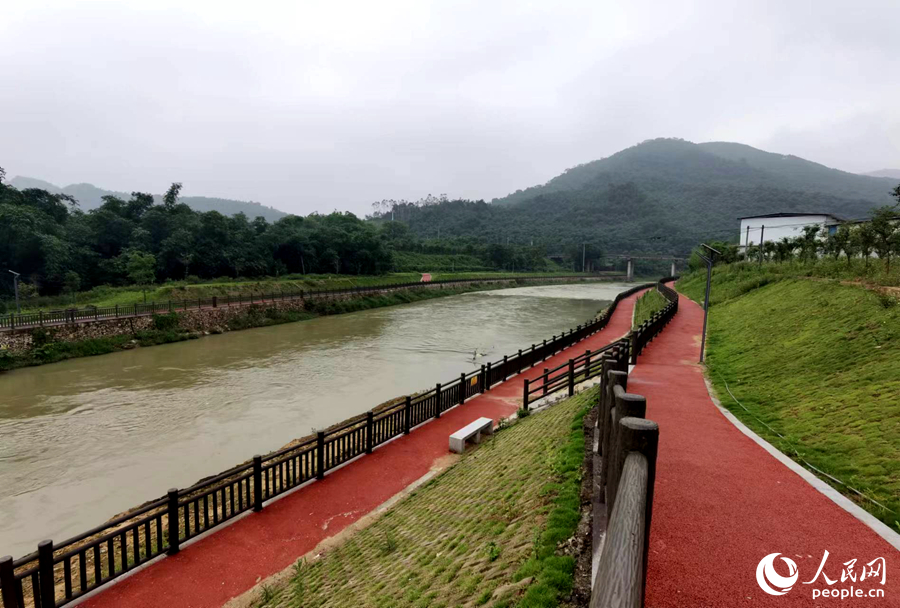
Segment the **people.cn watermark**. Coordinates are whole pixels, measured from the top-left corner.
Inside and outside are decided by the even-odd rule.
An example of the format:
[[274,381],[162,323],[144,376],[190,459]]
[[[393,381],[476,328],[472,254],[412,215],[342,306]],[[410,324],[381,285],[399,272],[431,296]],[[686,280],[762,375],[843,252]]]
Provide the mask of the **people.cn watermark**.
[[[814,584],[821,577],[824,583],[831,586],[839,582],[842,586],[834,588],[815,588],[811,589],[813,599],[827,597],[843,599],[854,598],[871,598],[884,597],[884,587],[886,580],[886,561],[884,557],[878,557],[869,562],[860,565],[857,571],[857,558],[844,563],[839,578],[830,578],[824,570],[830,553],[826,550],[815,574],[810,580],[800,583],[806,585]],[[757,583],[765,593],[775,596],[785,595],[792,590],[800,575],[796,562],[787,557],[779,557],[788,571],[786,576],[776,571],[775,564],[781,553],[772,553],[762,558],[757,567],[756,574]],[[868,583],[864,588],[854,587],[853,583]],[[873,587],[874,583],[881,587]]]

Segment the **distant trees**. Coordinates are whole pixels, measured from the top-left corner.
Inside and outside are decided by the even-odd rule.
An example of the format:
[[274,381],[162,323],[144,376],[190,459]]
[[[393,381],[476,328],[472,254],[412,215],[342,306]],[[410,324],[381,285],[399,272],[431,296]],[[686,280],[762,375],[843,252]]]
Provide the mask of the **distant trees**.
[[[250,221],[243,213],[228,217],[214,211],[198,213],[179,201],[181,185],[176,182],[168,189],[161,204],[154,204],[152,195],[134,192],[129,200],[107,195],[99,208],[83,213],[72,198],[36,189],[19,190],[0,181],[0,258],[6,266],[22,274],[22,282],[47,295],[66,293],[103,284],[117,285],[134,284],[145,286],[156,280],[181,279],[191,276],[207,279],[219,277],[255,277],[287,272],[308,273],[330,272],[376,274],[391,270],[391,247],[382,227],[347,213],[301,217],[289,216],[271,225],[261,218]],[[393,227],[392,239],[398,242],[413,236]],[[12,293],[11,282],[1,281],[0,293]]]
[[[883,262],[886,272],[890,273],[892,258],[900,254],[900,215],[890,205],[874,210],[871,220],[852,225],[844,224],[833,230],[829,227],[805,226],[801,236],[784,238],[776,242],[766,242],[764,254],[767,258],[772,256],[779,263],[791,262],[796,257],[803,261],[814,262],[822,255],[831,257],[837,261],[843,254],[846,258],[848,265],[852,264],[852,259],[862,257],[867,271],[870,258],[874,252]],[[754,257],[759,254],[749,251],[747,257]]]
[[851,243],[856,253],[865,260],[865,268],[868,269],[869,259],[874,249],[875,237],[871,224],[867,223],[856,226],[851,233]]
[[138,250],[127,253],[126,271],[129,279],[132,283],[143,287],[144,302],[146,302],[146,286],[154,282],[156,274],[156,257],[149,253],[143,253]]
[[885,261],[886,272],[890,272],[891,260],[892,255],[900,249],[900,232],[898,232],[898,217],[893,208],[888,206],[877,209],[869,223],[873,237],[873,247],[879,258]]

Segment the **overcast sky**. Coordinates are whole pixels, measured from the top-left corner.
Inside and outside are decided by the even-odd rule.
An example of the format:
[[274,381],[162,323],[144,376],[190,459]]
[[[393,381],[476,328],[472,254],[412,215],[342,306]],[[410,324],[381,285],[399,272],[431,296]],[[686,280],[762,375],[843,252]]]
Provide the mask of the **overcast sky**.
[[693,141],[728,140],[797,155],[851,172],[900,167],[900,0],[774,0],[767,2],[719,0],[522,1],[239,1],[56,2],[0,0],[0,163],[9,174],[41,178],[60,185],[84,181],[112,190],[162,192],[171,181],[183,181],[185,194],[256,200],[296,214],[337,209],[367,213],[373,200],[422,197],[430,193],[487,200],[547,180],[568,167],[605,156],[651,137],[680,137]]

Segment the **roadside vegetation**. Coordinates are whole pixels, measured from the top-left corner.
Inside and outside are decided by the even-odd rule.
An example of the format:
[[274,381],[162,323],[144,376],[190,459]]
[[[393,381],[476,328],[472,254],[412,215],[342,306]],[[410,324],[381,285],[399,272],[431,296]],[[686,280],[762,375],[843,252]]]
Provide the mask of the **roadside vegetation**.
[[634,310],[633,327],[637,327],[649,319],[656,313],[662,310],[669,302],[654,288],[647,291],[636,300]]
[[534,607],[556,607],[572,590],[575,559],[559,550],[574,533],[581,513],[579,495],[584,444],[582,421],[592,399],[592,390],[563,402],[546,411],[515,422],[466,455],[459,462],[403,500],[368,527],[354,534],[339,546],[307,560],[299,559],[286,582],[261,586],[256,605],[270,608],[370,606],[401,607],[511,606]]
[[[45,364],[79,357],[99,355],[140,347],[183,341],[202,337],[204,333],[192,329],[179,312],[154,316],[150,327],[118,335],[70,341],[56,339],[56,327],[31,329],[33,348],[22,353],[0,348],[0,371]],[[242,308],[240,314],[231,318],[213,333],[219,333],[307,320],[321,316],[340,314],[415,302],[477,291],[500,289],[525,285],[524,280],[509,284],[472,283],[464,285],[425,289],[408,289],[359,297],[332,299],[315,299],[307,301],[305,310],[294,310],[253,305]],[[518,278],[496,273],[491,278]],[[528,281],[528,285],[540,284],[540,281]],[[453,278],[466,278],[458,275]]]
[[[848,280],[833,261],[821,260],[814,263],[757,265],[744,263],[717,266],[713,273],[707,359],[709,375],[722,403],[753,430],[804,466],[810,465],[842,481],[845,486],[819,474],[821,478],[900,533],[900,398],[900,305],[892,292],[872,285],[873,279],[884,283],[884,274]],[[701,303],[705,285],[705,271],[686,276],[677,283],[678,290]],[[872,267],[882,261],[871,260]]]
[[[271,224],[262,217],[251,219],[241,212],[230,217],[216,211],[198,212],[180,200],[181,183],[174,183],[159,201],[150,194],[135,192],[128,198],[110,194],[103,197],[101,206],[84,212],[73,197],[36,188],[18,189],[3,182],[4,172],[0,167],[0,258],[8,269],[17,273],[20,294],[27,300],[42,296],[61,296],[62,305],[77,303],[79,292],[107,286],[126,287],[141,294],[151,286],[168,281],[232,281],[241,277],[264,281],[271,277],[321,275],[327,273],[347,277],[378,276],[393,272],[476,271],[558,271],[559,265],[549,259],[547,245],[488,242],[478,238],[419,237],[401,221],[369,221],[349,213],[313,214],[303,217],[288,215]],[[0,298],[8,309],[14,294],[13,275],[5,274],[6,280],[0,281]]]
[[[370,276],[332,275],[288,275],[255,279],[233,279],[225,278],[203,281],[195,277],[180,281],[170,281],[160,285],[114,287],[105,285],[73,294],[62,294],[54,296],[37,296],[29,293],[22,296],[21,307],[23,313],[89,306],[129,306],[138,303],[207,299],[216,296],[220,298],[290,292],[336,289],[420,281],[422,275],[419,271]],[[533,278],[542,274],[561,274],[579,276],[583,274],[566,271],[556,271],[548,273],[481,271],[430,272],[432,281],[460,279],[494,279],[528,277]],[[13,312],[15,308],[14,300],[0,301],[0,312]]]

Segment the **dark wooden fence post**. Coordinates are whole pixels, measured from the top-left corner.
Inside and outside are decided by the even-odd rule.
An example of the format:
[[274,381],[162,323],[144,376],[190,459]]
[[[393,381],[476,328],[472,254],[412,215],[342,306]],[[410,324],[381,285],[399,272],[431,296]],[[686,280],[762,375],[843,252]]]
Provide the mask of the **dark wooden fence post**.
[[526,378],[524,382],[523,409],[527,412],[529,408],[529,389],[530,381]]
[[466,374],[461,372],[460,377],[459,402],[460,405],[463,404],[466,398],[467,391],[466,380],[465,378]]
[[[40,603],[41,608],[55,608],[56,604],[55,597],[55,587],[53,561],[53,544],[52,540],[43,540],[38,545],[39,571]],[[108,556],[111,561],[113,556]],[[112,572],[112,565],[110,569]]]
[[508,378],[508,356],[504,354],[503,363],[503,379],[505,382]]
[[[366,454],[371,454],[373,450],[374,446],[374,412],[370,410],[366,415]],[[408,433],[408,411],[409,397],[407,397],[407,404],[405,420],[406,428]]]
[[317,473],[316,477],[320,480],[324,479],[325,471],[325,444],[324,439],[325,435],[324,431],[317,431]]
[[522,350],[520,349],[518,350],[517,363],[517,373],[521,373],[522,371],[522,363],[523,359],[522,354]]
[[212,299],[212,306],[213,308],[217,308],[217,296],[213,296]]
[[486,389],[486,370],[485,365],[481,364],[480,379],[481,387],[480,393],[484,393]]
[[442,394],[441,383],[437,383],[436,386],[435,409],[436,413],[435,414],[435,418],[440,418],[441,412],[441,406]]
[[262,469],[262,459],[261,455],[255,455],[253,458],[253,476],[254,498],[254,503],[253,510],[257,512],[263,510]]
[[570,397],[574,395],[575,379],[575,368],[574,359],[569,359],[568,366],[568,394]]
[[0,591],[2,591],[2,599],[4,608],[18,608],[18,603],[15,591],[14,593],[15,577],[12,556],[8,555],[0,558]]
[[490,390],[492,383],[492,366],[491,362],[488,362],[486,368],[486,374],[485,391]]
[[404,434],[409,434],[411,426],[411,396],[407,395],[405,399],[404,414]]
[[167,555],[173,555],[179,552],[180,548],[180,536],[178,510],[178,492],[177,488],[170,488],[168,492],[167,523],[168,548]]

